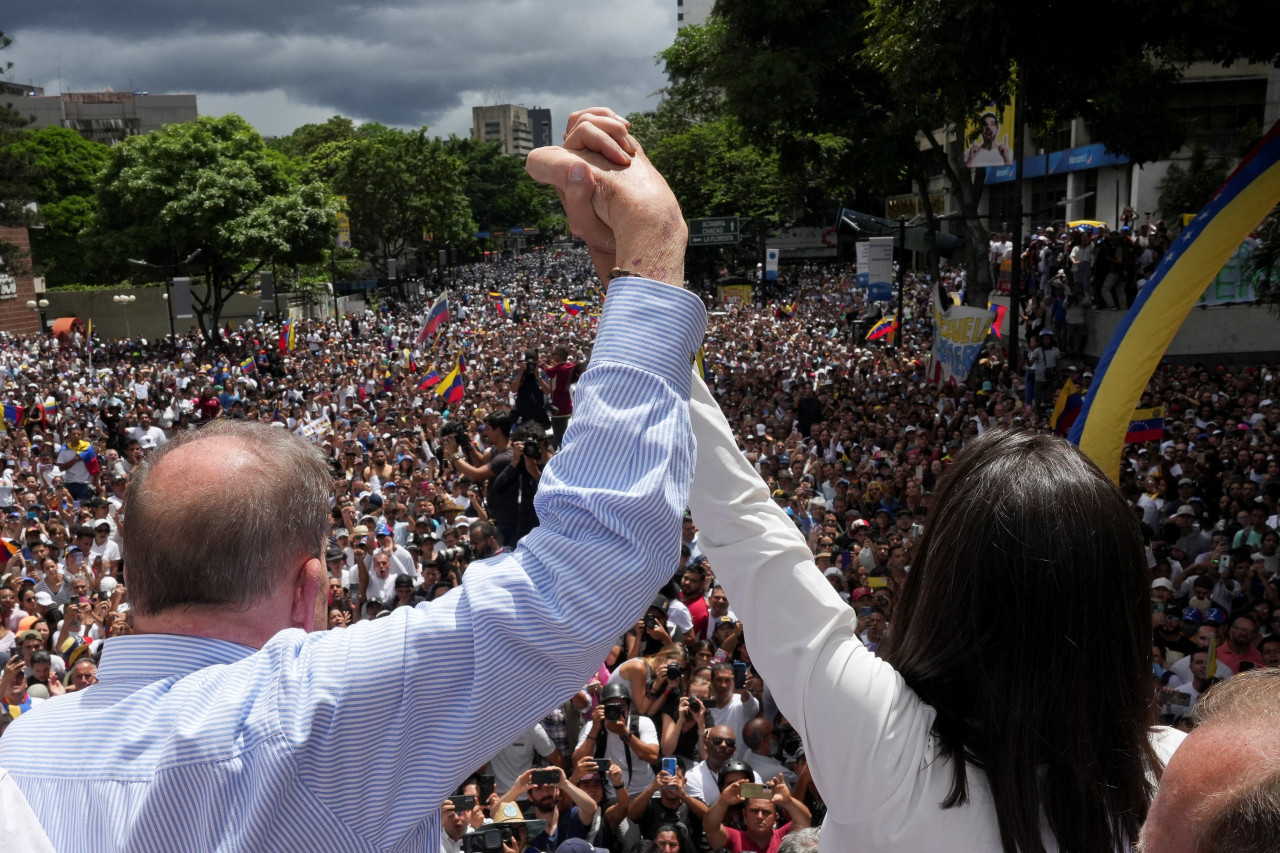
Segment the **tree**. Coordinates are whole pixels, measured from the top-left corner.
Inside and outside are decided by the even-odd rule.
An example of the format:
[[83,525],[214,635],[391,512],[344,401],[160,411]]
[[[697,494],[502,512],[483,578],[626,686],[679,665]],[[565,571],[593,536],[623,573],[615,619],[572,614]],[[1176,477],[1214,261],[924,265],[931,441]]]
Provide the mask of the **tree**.
[[1249,260],[1248,270],[1251,275],[1256,277],[1256,286],[1259,300],[1270,307],[1273,313],[1280,314],[1280,207],[1276,207],[1256,230],[1258,242]]
[[[10,144],[20,138],[22,130],[30,122],[7,104],[0,104],[0,226],[21,226],[30,224],[34,217],[26,206],[33,200],[34,190],[32,186],[28,160],[25,155],[10,150]],[[16,246],[5,241],[0,241],[0,270],[20,271],[25,269],[27,257]],[[12,44],[12,40],[0,30],[0,52]],[[12,68],[12,62],[0,61],[0,75]]]
[[367,262],[381,269],[387,258],[400,257],[408,247],[421,244],[425,230],[438,243],[458,245],[471,241],[475,229],[464,188],[465,179],[461,163],[445,151],[442,141],[428,137],[426,127],[413,133],[366,124],[353,139],[322,144],[310,155],[309,172],[328,179],[335,192],[344,198],[351,222],[352,244]]
[[341,116],[333,116],[321,124],[310,123],[299,127],[288,135],[275,138],[268,143],[268,147],[294,158],[305,160],[324,144],[344,142],[357,138],[357,128],[351,119]]
[[[1201,59],[1226,64],[1241,59],[1275,62],[1280,55],[1280,42],[1260,32],[1252,6],[1242,0],[1178,0],[1157,6],[1137,0],[1115,0],[1105,8],[1105,19],[1081,27],[1079,7],[1064,3],[1040,4],[1035,15],[1020,14],[997,0],[871,0],[862,55],[883,74],[898,102],[915,117],[914,124],[938,156],[946,158],[946,173],[964,209],[971,253],[986,249],[974,196],[982,191],[979,170],[968,180],[958,161],[959,146],[935,138],[937,129],[963,126],[985,103],[1009,104],[1017,87],[1018,122],[1036,128],[1050,127],[1060,118],[1082,117],[1089,123],[1094,141],[1139,163],[1158,159],[1180,148],[1186,135],[1172,104],[1172,92],[1190,59]],[[985,263],[971,267],[970,288],[979,302],[985,301]]]
[[319,260],[334,238],[337,204],[321,181],[296,179],[284,155],[266,148],[260,135],[237,115],[218,118],[204,117],[131,138],[113,148],[95,194],[97,207],[90,234],[108,262],[124,273],[130,257],[163,266],[176,264],[199,248],[200,253],[191,268],[204,274],[207,293],[193,292],[198,323],[210,342],[218,341],[218,327],[226,300],[270,264],[294,265]]
[[107,164],[109,146],[86,140],[74,130],[53,126],[23,132],[6,147],[6,152],[22,160],[28,171],[28,185],[31,198],[38,206],[36,219],[43,227],[32,230],[33,265],[46,279],[49,286],[93,281],[96,276],[92,251],[81,238],[81,232],[91,223],[94,206],[94,182]]
[[499,143],[468,139],[451,135],[444,143],[444,151],[461,163],[465,176],[465,193],[469,201],[472,217],[482,229],[503,229],[520,225],[537,227],[544,233],[558,233],[564,231],[565,225],[556,194],[551,187],[536,183],[526,172],[523,159],[505,155]]
[[1177,163],[1171,164],[1159,187],[1159,210],[1161,217],[1172,221],[1183,214],[1197,214],[1227,177],[1227,167],[1225,163],[1217,160],[1210,161],[1208,150],[1201,144],[1192,147],[1191,157],[1186,168]]

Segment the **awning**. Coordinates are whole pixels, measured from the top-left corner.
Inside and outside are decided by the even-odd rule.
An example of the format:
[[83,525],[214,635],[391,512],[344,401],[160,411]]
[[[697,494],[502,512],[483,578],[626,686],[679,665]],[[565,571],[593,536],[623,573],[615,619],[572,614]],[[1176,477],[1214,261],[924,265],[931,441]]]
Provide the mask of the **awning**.
[[73,331],[74,327],[79,326],[83,327],[83,323],[79,318],[73,317],[62,317],[54,320],[52,326],[52,332],[54,336],[70,335]]

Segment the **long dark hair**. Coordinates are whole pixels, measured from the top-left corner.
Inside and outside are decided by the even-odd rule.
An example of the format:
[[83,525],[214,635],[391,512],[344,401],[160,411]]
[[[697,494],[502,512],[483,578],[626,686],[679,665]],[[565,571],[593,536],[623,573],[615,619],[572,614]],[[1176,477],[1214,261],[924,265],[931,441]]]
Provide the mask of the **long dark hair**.
[[961,806],[968,797],[967,765],[983,770],[990,784],[1004,853],[1043,853],[1042,824],[1046,821],[1063,853],[1125,849],[1136,839],[1162,768],[1148,739],[1151,722],[1149,580],[1137,524],[1121,493],[1089,459],[1061,438],[995,429],[974,440],[940,480],[928,526],[907,579],[885,655],[913,690],[938,713],[932,729],[953,768],[953,784],[942,808]]

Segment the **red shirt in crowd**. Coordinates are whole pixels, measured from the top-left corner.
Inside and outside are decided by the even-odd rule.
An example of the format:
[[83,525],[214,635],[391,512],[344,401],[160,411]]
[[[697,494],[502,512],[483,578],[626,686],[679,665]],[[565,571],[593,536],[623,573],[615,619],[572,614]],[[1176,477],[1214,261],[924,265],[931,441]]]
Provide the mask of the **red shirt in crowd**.
[[792,826],[790,822],[774,830],[767,847],[758,847],[745,832],[729,827],[723,827],[723,831],[727,836],[727,842],[724,848],[731,853],[776,853],[783,839]]
[[570,393],[570,386],[576,365],[570,362],[566,362],[557,364],[546,369],[551,389],[550,400],[553,416],[568,416],[572,414],[572,401]]

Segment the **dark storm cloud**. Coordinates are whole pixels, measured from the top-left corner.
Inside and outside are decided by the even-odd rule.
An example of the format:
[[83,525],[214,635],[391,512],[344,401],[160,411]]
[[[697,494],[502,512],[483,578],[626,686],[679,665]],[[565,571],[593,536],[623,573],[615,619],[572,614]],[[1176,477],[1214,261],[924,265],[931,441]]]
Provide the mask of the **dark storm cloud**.
[[12,80],[33,80],[53,93],[60,78],[66,90],[112,88],[234,96],[279,89],[297,104],[396,125],[434,124],[443,114],[483,102],[562,100],[581,104],[603,102],[625,110],[652,108],[655,102],[646,97],[663,82],[652,56],[672,41],[675,4],[668,0],[486,0],[436,0],[414,3],[375,2],[360,6],[317,0],[190,2],[147,0],[113,3],[21,0],[8,3],[0,25],[14,39]]

